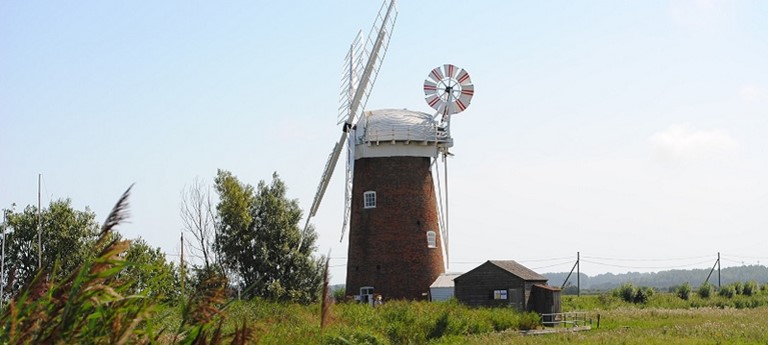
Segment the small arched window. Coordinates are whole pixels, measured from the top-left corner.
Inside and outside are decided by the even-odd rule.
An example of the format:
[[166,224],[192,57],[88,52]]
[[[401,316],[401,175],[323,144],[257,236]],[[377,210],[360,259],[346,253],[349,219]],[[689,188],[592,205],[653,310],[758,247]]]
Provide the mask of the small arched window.
[[426,232],[427,238],[427,242],[428,248],[435,248],[437,247],[436,238],[436,232],[431,230]]
[[366,191],[363,196],[364,198],[364,208],[367,209],[372,208],[376,208],[376,192],[374,191]]

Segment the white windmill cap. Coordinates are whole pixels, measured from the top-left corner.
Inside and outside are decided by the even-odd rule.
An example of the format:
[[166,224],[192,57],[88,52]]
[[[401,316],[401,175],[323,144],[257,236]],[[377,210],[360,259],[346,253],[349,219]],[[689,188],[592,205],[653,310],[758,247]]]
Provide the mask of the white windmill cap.
[[411,156],[424,157],[436,157],[438,153],[437,147],[451,147],[453,143],[446,130],[440,127],[440,123],[434,120],[432,114],[404,109],[379,109],[381,110],[366,111],[362,119],[358,123],[356,131],[356,142],[355,159],[373,157]]
[[381,109],[366,112],[363,124],[364,128],[363,141],[426,141],[430,142],[441,141],[440,135],[444,135],[438,127],[438,122],[434,121],[431,115],[423,112],[413,111],[405,109]]

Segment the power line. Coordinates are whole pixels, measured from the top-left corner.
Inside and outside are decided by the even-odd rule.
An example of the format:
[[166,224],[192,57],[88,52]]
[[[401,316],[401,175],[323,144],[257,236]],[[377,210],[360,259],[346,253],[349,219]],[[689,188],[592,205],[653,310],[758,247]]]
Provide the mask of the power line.
[[550,258],[530,259],[519,259],[515,261],[522,262],[538,262],[555,261],[566,260],[570,259],[572,262],[573,257],[569,256],[565,257]]
[[726,254],[722,254],[722,256],[726,256],[740,259],[744,259],[763,260],[768,260],[768,257],[750,256],[742,256]]
[[662,261],[681,261],[699,259],[707,258],[711,258],[711,255],[706,255],[690,257],[665,258],[653,258],[637,259],[623,258],[603,257],[599,257],[583,255],[582,258],[601,260],[620,261],[657,261],[655,262]]
[[737,264],[741,265],[745,265],[746,264],[745,261],[741,260],[735,260],[724,258],[721,257],[721,260]]
[[635,269],[667,269],[682,268],[711,263],[711,260],[701,261],[693,263],[685,264],[681,265],[665,266],[636,266],[620,265],[601,262],[588,260],[582,260],[583,262],[588,263],[600,265],[620,268]]
[[570,261],[560,262],[560,263],[544,266],[530,268],[535,270],[548,268],[565,265],[571,264],[573,262],[572,260]]

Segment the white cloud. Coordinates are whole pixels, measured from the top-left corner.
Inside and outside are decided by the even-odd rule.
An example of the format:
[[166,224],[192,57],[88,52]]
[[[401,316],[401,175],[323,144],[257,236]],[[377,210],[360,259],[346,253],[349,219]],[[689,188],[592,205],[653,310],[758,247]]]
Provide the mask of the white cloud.
[[739,147],[739,143],[727,133],[721,130],[706,130],[696,129],[688,124],[674,124],[665,129],[654,134],[648,139],[658,157],[663,160],[674,160],[707,159],[720,157],[732,152]]
[[753,84],[748,84],[742,86],[738,91],[739,98],[745,101],[750,102],[757,102],[764,101],[768,100],[768,88],[759,85]]

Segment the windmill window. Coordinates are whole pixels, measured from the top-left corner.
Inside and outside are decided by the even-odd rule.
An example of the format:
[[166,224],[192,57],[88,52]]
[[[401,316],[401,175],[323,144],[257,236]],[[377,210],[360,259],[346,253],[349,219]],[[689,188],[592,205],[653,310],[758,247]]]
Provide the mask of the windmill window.
[[437,247],[436,238],[436,232],[431,230],[426,232],[427,238],[427,242],[428,248],[435,248]]
[[374,191],[366,191],[368,192],[364,192],[364,208],[368,209],[369,208],[376,208],[376,192]]

